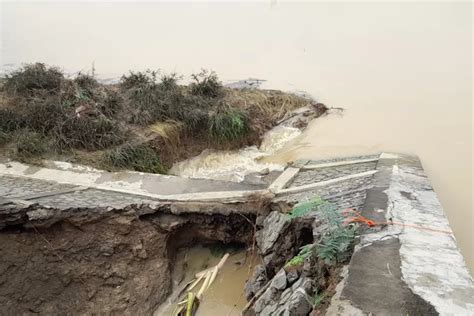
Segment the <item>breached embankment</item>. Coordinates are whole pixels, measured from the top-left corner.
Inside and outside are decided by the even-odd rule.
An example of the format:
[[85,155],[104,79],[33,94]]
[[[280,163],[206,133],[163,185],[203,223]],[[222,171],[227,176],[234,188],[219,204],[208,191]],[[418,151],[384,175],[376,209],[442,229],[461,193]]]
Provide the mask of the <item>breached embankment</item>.
[[[299,247],[315,241],[311,218],[292,218],[286,214],[300,197],[285,193],[278,198],[279,191],[288,186],[289,180],[283,173],[270,189],[244,190],[234,184],[233,191],[156,195],[143,188],[136,185],[138,179],[147,175],[133,174],[116,177],[91,170],[90,178],[83,168],[61,164],[54,169],[30,168],[22,164],[8,163],[1,166],[2,197],[0,219],[2,246],[7,259],[0,262],[3,270],[15,274],[15,278],[3,280],[1,299],[6,312],[53,312],[63,310],[78,312],[112,311],[149,313],[157,308],[171,291],[170,273],[176,251],[183,246],[220,242],[225,244],[237,243],[261,256],[262,262],[247,289],[247,299],[256,298],[263,280],[271,280],[282,266],[299,252]],[[187,183],[192,186],[193,181],[207,181],[204,186],[222,189],[221,182],[188,179]],[[154,175],[157,186],[173,180],[170,176]],[[343,179],[332,182],[340,190],[354,186]],[[293,181],[298,185],[312,180],[304,173]],[[34,282],[36,290],[27,293],[21,285]],[[309,298],[300,297],[298,302],[308,307]],[[74,178],[79,181],[80,186],[73,186]],[[337,174],[325,173],[328,179]],[[367,169],[373,168],[373,162],[369,162]],[[358,166],[353,172],[363,171]],[[135,189],[140,195],[131,195]],[[66,305],[71,300],[78,303]],[[293,276],[293,282],[300,276]],[[51,290],[40,291],[43,287]],[[97,181],[106,178],[107,182]]]
[[[463,315],[472,308],[473,284],[435,195],[416,157],[383,154],[326,161],[300,161],[287,168],[266,188],[243,190],[171,194],[166,197],[141,191],[140,195],[132,195],[129,189],[136,187],[134,182],[127,184],[126,177],[106,185],[91,180],[89,187],[64,184],[54,179],[45,179],[46,172],[1,164],[0,246],[4,255],[1,260],[0,300],[3,313],[107,312],[151,314],[164,301],[173,288],[170,273],[176,264],[175,253],[183,246],[214,243],[237,244],[261,258],[244,290],[249,304],[241,311],[246,315],[301,315],[339,312],[402,314],[445,314],[452,309]],[[355,231],[354,220],[343,211],[349,207],[360,210],[362,216],[378,224],[368,228],[363,220]],[[157,176],[157,183],[166,182],[169,176]],[[332,253],[330,241],[337,241],[337,250]],[[81,168],[71,168],[70,172],[82,173]],[[336,238],[335,232],[343,233]]]

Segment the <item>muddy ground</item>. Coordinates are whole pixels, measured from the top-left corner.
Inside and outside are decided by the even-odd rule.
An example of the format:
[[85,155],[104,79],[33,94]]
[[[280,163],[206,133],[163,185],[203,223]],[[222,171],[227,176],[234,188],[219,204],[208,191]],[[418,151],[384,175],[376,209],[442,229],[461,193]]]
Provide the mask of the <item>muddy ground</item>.
[[0,263],[0,314],[33,314],[86,313],[151,314],[168,295],[171,287],[170,271],[172,267],[176,251],[179,247],[199,242],[250,243],[253,230],[249,216],[233,214],[226,216],[222,215],[186,214],[176,215],[160,213],[138,217],[135,211],[110,212],[100,220],[64,220],[56,223],[49,227],[42,227],[29,223],[30,228],[19,226],[10,226],[0,231],[0,249],[2,256]]

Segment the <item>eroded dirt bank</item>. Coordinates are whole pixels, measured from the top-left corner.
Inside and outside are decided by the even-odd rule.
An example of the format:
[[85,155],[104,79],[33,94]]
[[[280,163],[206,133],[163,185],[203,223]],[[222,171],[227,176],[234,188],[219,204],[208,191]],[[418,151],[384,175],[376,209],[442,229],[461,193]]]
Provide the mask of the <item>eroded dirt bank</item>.
[[20,314],[39,313],[43,314],[72,313],[105,313],[151,314],[169,293],[171,286],[170,271],[177,248],[194,243],[219,241],[225,243],[235,242],[245,244],[250,244],[253,228],[250,224],[253,219],[250,215],[229,214],[228,216],[184,213],[175,216],[168,211],[141,216],[136,215],[140,208],[130,208],[129,210],[113,211],[98,218],[76,217],[45,226],[40,223],[25,223],[26,228],[21,225],[5,227],[0,233],[0,249],[2,256],[0,263],[0,314]]

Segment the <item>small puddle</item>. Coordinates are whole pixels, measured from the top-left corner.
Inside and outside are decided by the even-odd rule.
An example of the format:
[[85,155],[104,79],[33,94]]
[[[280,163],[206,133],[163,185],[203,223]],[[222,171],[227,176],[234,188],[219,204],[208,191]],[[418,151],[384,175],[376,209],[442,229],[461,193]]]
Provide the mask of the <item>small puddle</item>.
[[[217,265],[225,253],[231,254],[223,266],[219,271],[215,280],[201,298],[199,307],[195,315],[198,316],[226,316],[239,315],[247,303],[244,293],[245,282],[250,278],[254,268],[259,262],[258,256],[248,257],[247,259],[245,249],[240,248],[228,247],[224,248],[211,246],[211,247],[198,245],[190,248],[183,248],[178,251],[174,265],[175,268],[172,273],[173,283],[173,292],[168,299],[154,314],[156,316],[174,316],[177,305],[177,300],[172,301],[183,286],[193,279],[195,274],[208,268]],[[201,284],[200,283],[195,289],[197,293]],[[178,300],[183,296],[182,294]]]

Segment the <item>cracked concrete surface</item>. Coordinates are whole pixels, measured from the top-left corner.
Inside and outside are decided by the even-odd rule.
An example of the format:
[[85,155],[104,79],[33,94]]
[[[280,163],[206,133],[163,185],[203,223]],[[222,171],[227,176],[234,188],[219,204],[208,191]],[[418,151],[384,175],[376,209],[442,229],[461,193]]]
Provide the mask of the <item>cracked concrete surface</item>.
[[381,156],[377,168],[378,172],[374,177],[373,188],[368,191],[362,215],[379,223],[388,223],[365,231],[348,267],[348,274],[341,283],[340,297],[334,298],[327,315],[354,315],[358,313],[384,315],[427,315],[431,314],[452,315],[473,315],[474,307],[474,284],[438,199],[425,174],[417,157],[390,154]]

